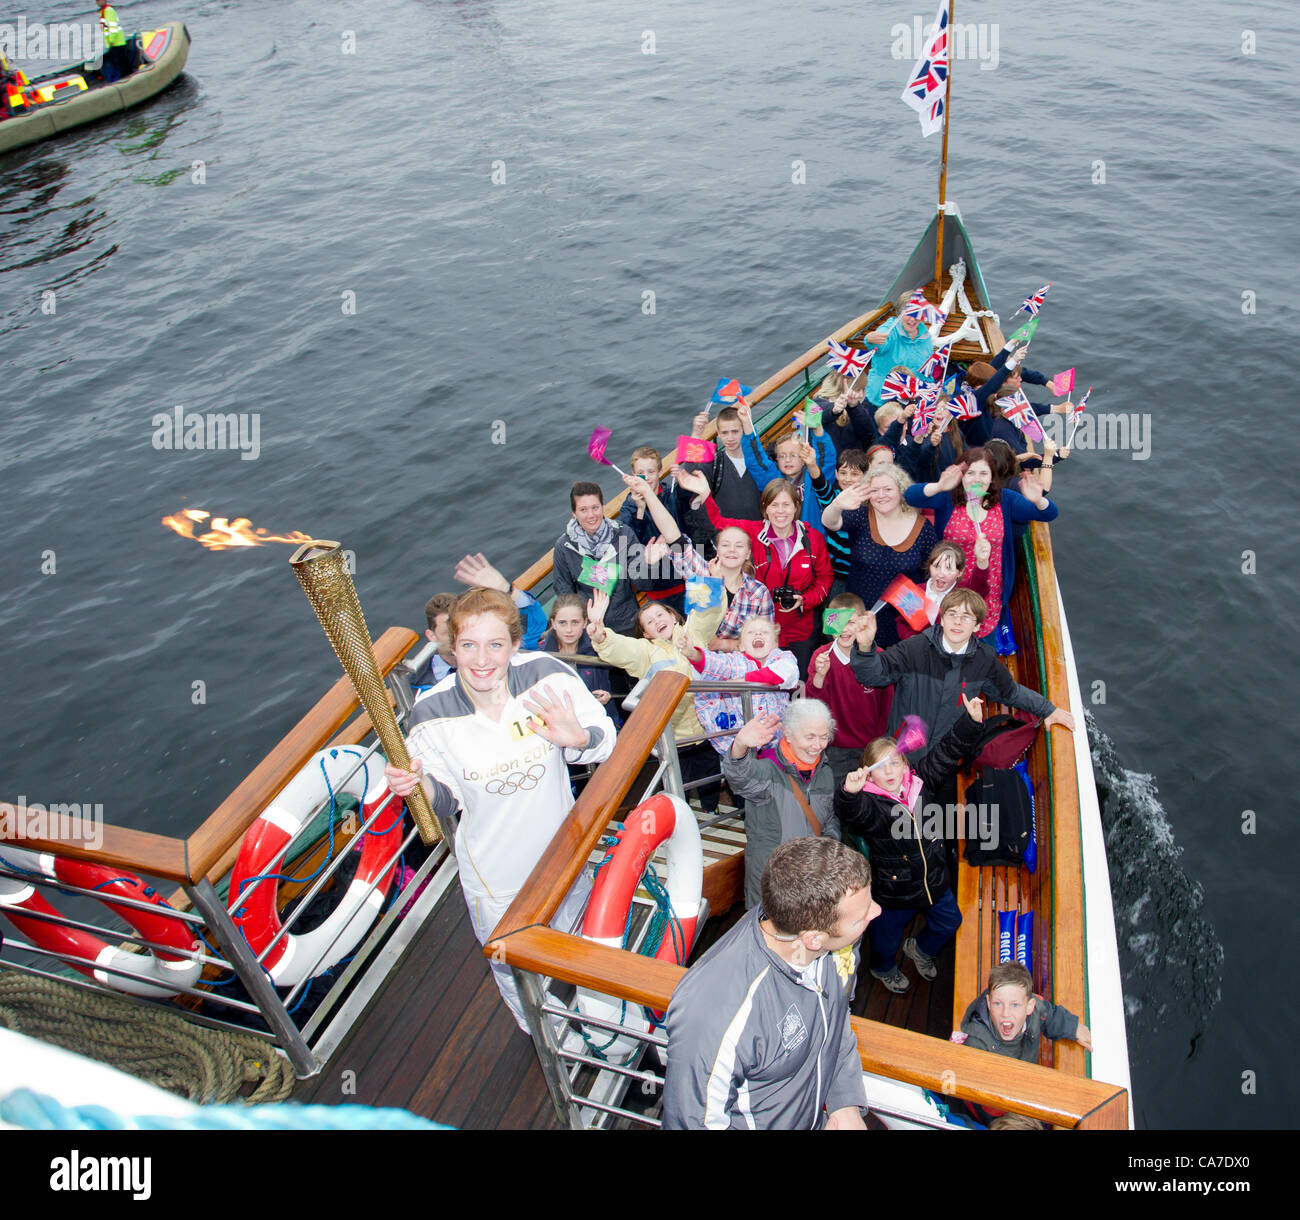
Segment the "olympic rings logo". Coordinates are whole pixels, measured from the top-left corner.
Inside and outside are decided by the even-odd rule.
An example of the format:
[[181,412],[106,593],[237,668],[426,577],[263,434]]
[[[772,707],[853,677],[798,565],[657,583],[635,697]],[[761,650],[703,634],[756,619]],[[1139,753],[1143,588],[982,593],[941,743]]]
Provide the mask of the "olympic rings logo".
[[489,780],[485,785],[486,793],[493,795],[511,795],[518,791],[532,791],[546,775],[546,768],[539,764],[534,764],[525,772],[514,772],[505,777]]

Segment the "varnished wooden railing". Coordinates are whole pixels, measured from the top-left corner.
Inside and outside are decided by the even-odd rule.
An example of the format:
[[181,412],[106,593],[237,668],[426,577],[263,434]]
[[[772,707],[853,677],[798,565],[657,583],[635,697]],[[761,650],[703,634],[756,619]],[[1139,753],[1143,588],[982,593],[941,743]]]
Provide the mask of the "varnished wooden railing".
[[[1082,849],[1078,776],[1072,734],[1058,725],[1049,731],[1047,768],[1052,807],[1051,831],[1052,943],[1052,999],[1087,1021],[1087,994],[1083,904]],[[1043,663],[1042,688],[1049,701],[1058,708],[1070,708],[1067,672],[1050,533],[1045,523],[1033,523],[1030,533],[1037,587]],[[1073,1042],[1058,1041],[1054,1046],[1057,1069],[1081,1077],[1087,1070],[1086,1052]],[[1073,732],[1087,732],[1080,713]]]
[[[328,744],[359,741],[368,731],[368,722],[356,721],[343,728],[360,706],[348,678],[342,677],[187,840],[110,825],[102,826],[102,845],[93,848],[80,839],[26,837],[5,831],[5,840],[23,848],[104,864],[183,884],[218,878],[232,867],[244,834],[273,798],[317,751]],[[418,638],[410,629],[391,627],[374,644],[381,673],[386,675],[410,650]],[[8,821],[14,831],[27,821],[21,808]]]
[[[824,341],[812,347],[752,390],[748,398],[751,407],[762,401],[827,353],[829,345]],[[547,552],[523,572],[514,582],[517,588],[531,589],[549,576],[553,566],[553,550]],[[859,316],[832,333],[828,338],[842,341],[859,329],[875,323],[891,311],[892,305],[887,304]],[[612,518],[616,516],[626,494],[625,490],[606,503],[606,516]],[[716,420],[710,420],[703,431],[703,438],[711,440],[716,436]],[[667,473],[673,463],[671,453],[663,462],[662,473]],[[785,420],[775,420],[764,435],[778,429]]]
[[[852,1021],[863,1069],[895,1080],[1037,1118],[1054,1126],[1081,1129],[1128,1129],[1127,1094],[1122,1088],[961,1046],[915,1032],[854,1017]],[[660,1011],[666,1009],[678,982],[686,973],[683,968],[591,942],[544,926],[532,925],[495,939],[484,948],[485,954],[523,970],[562,980]]]
[[183,882],[187,877],[185,840],[112,825],[98,827],[95,836],[100,842],[98,846],[89,846],[84,838],[68,838],[27,836],[16,833],[16,829],[37,819],[22,806],[16,806],[11,828],[0,823],[0,840],[31,851],[55,854],[71,859],[89,861],[116,868],[139,872],[170,881]]

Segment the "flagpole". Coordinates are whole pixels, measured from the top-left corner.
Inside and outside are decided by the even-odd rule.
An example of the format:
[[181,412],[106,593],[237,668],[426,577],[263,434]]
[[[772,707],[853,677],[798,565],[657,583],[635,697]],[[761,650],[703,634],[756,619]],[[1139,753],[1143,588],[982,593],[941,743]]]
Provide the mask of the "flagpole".
[[[1082,417],[1082,410],[1078,410],[1075,414],[1072,424],[1070,435],[1065,444],[1064,448],[1069,448],[1076,432],[1080,421]],[[1085,406],[1090,393],[1092,386],[1089,386],[1082,400]]]
[[946,182],[949,122],[951,110],[951,83],[955,58],[954,49],[954,20],[955,0],[949,0],[948,11],[948,67],[945,85],[944,120],[939,188],[935,276],[938,298],[942,300],[944,291],[943,280],[944,212],[946,193]]

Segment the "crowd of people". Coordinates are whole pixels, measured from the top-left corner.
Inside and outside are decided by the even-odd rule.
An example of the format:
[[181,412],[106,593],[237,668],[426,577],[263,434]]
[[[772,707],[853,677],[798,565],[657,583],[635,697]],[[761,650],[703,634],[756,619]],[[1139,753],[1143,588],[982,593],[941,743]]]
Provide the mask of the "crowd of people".
[[[979,740],[986,699],[1073,730],[1070,714],[1014,680],[993,646],[1008,652],[1017,537],[1034,521],[1053,521],[1052,470],[1069,453],[1046,442],[1041,454],[998,405],[999,396],[1048,379],[1022,365],[1026,346],[1010,342],[989,361],[957,368],[926,428],[912,428],[919,402],[888,387],[909,384],[935,351],[915,293],[899,299],[896,319],[865,337],[876,353],[863,387],[832,371],[814,393],[820,411],[765,451],[744,398],[717,413],[715,458],[666,470],[660,452],[646,445],[633,451],[625,501],[612,518],[597,482],[573,483],[569,517],[555,544],[550,615],[480,555],[464,558],[455,573],[471,592],[437,594],[427,603],[428,637],[437,650],[413,681],[417,691],[409,727],[413,771],[387,770],[399,796],[423,781],[438,812],[461,818],[457,846],[462,886],[481,942],[507,908],[574,800],[565,765],[600,762],[613,748],[622,696],[645,675],[667,667],[700,681],[753,683],[750,718],[736,694],[702,691],[682,700],[672,721],[683,779],[705,813],[716,809],[724,785],[746,821],[745,904],[750,914],[687,973],[668,1012],[667,1126],[755,1125],[760,1107],[723,1006],[698,978],[719,971],[727,986],[765,964],[773,969],[773,1013],[788,984],[820,993],[818,1021],[789,1008],[809,1044],[789,1093],[760,1065],[776,1125],[860,1126],[861,1082],[808,1090],[804,1070],[844,1059],[846,1015],[826,1021],[827,980],[836,976],[851,999],[859,940],[872,977],[894,993],[913,986],[903,966],[930,980],[963,919],[953,892],[955,857],[922,806],[955,798],[955,775]],[[1087,1029],[1032,995],[1032,979],[997,975],[967,1013],[971,1044],[1028,1058],[1040,1032],[1087,1042]],[[924,621],[901,614],[884,598],[900,575],[923,592]],[[496,966],[498,984],[522,1027],[527,1026],[507,971]],[[979,409],[968,419],[945,409],[962,395]],[[556,923],[586,896],[580,880]],[[710,421],[706,410],[692,421],[698,437]],[[1069,401],[1033,409],[1069,411]],[[718,1058],[730,1038],[729,1067]]]

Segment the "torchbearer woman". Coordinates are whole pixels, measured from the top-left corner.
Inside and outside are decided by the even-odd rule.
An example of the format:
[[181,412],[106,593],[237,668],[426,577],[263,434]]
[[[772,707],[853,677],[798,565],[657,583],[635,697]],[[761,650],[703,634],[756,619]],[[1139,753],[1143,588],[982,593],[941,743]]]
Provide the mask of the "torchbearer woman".
[[[521,651],[521,614],[510,598],[493,589],[477,588],[462,595],[448,615],[457,669],[416,701],[407,724],[411,771],[388,765],[385,775],[393,791],[404,798],[422,781],[435,813],[446,819],[461,813],[455,845],[461,883],[477,939],[484,944],[532,871],[573,803],[566,764],[599,763],[610,756],[615,738],[614,724],[574,671],[552,655]],[[490,965],[499,988],[521,1028],[528,1032],[523,1010],[507,964]],[[554,923],[564,927],[575,918],[591,884],[585,874],[561,906]]]

